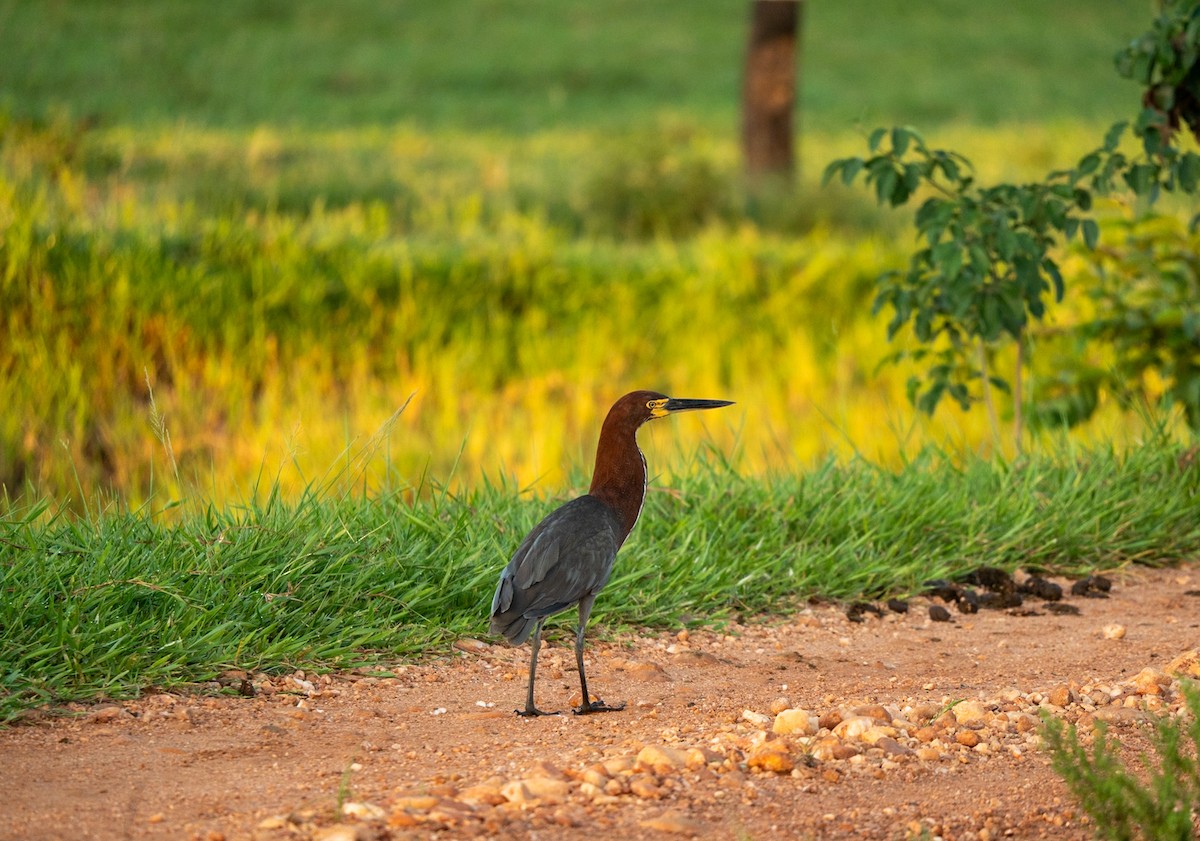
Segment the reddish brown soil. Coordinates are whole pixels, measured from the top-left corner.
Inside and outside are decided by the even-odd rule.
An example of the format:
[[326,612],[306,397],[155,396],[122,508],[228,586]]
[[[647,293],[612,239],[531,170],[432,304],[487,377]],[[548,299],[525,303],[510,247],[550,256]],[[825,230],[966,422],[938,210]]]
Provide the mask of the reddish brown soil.
[[[1200,566],[1121,573],[1108,599],[1066,598],[1081,615],[1052,615],[1037,601],[1031,617],[986,610],[970,617],[953,610],[953,623],[930,623],[925,600],[914,600],[911,613],[850,623],[838,606],[816,606],[787,621],[756,623],[725,629],[588,642],[589,683],[608,701],[628,701],[623,713],[526,719],[511,714],[523,698],[527,647],[477,646],[468,641],[434,661],[395,667],[395,678],[374,679],[356,675],[307,676],[313,685],[250,675],[260,692],[253,697],[164,694],[78,710],[74,716],[38,718],[0,732],[0,839],[221,839],[466,837],[629,839],[698,836],[722,839],[825,838],[1090,838],[1093,833],[1042,752],[1033,749],[954,753],[930,762],[906,755],[894,762],[830,760],[779,774],[738,767],[736,762],[651,776],[652,789],[608,798],[584,797],[579,773],[604,758],[635,756],[644,745],[750,747],[756,729],[743,716],[744,710],[767,714],[780,695],[818,715],[868,704],[902,707],[1046,692],[1063,685],[1122,684],[1146,667],[1161,668],[1200,639]],[[569,795],[561,802],[466,806],[464,790],[559,772],[569,781]],[[565,709],[579,690],[566,630],[542,649],[537,702],[545,709]],[[338,799],[379,807],[380,820],[337,819]],[[431,812],[406,795],[431,795],[442,804]],[[1105,638],[1103,627],[1124,625],[1123,639]],[[1114,725],[1113,732],[1134,732],[1136,725]]]

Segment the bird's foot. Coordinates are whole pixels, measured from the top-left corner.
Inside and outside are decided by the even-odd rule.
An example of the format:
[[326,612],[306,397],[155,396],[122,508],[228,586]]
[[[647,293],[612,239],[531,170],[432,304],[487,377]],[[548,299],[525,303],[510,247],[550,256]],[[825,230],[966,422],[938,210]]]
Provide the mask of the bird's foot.
[[573,710],[575,715],[585,715],[595,713],[622,711],[626,706],[625,702],[615,705],[609,705],[600,700],[595,700],[588,703],[581,704],[580,707]]
[[562,711],[544,712],[531,705],[528,705],[524,710],[518,709],[513,711],[518,715],[524,717],[536,717],[543,716],[560,715]]

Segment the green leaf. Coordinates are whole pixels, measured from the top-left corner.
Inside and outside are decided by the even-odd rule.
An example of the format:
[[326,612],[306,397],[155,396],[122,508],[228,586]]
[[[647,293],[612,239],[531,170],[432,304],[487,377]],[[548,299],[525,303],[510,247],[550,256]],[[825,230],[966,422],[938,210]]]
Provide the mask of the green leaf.
[[828,164],[823,173],[821,181],[822,186],[826,185],[834,178],[838,171],[842,169],[848,159],[843,160],[839,159],[833,161]]
[[1129,126],[1128,121],[1120,121],[1113,124],[1106,133],[1103,147],[1105,151],[1110,153],[1115,151],[1119,145],[1121,137]]
[[915,163],[909,163],[904,168],[904,184],[906,192],[910,194],[916,191],[920,184],[922,176],[922,167]]
[[908,149],[910,138],[908,130],[902,127],[895,127],[892,131],[891,140],[892,138],[893,153],[898,157],[902,157]]
[[1139,196],[1144,196],[1150,193],[1152,188],[1156,183],[1157,167],[1151,164],[1136,164],[1125,173],[1125,180],[1128,186]]
[[1189,152],[1183,155],[1178,165],[1178,176],[1181,189],[1187,193],[1195,193],[1200,182],[1200,154]]
[[1056,302],[1061,302],[1064,296],[1065,289],[1062,275],[1055,261],[1048,258],[1043,261],[1043,270],[1050,276],[1054,291]]
[[841,176],[843,184],[850,185],[854,179],[864,166],[864,161],[860,158],[856,158],[847,159],[844,163]]
[[1089,249],[1095,249],[1099,239],[1099,227],[1096,221],[1092,219],[1085,219],[1082,223],[1083,236],[1085,243]]
[[1081,159],[1077,167],[1077,173],[1082,176],[1088,175],[1094,172],[1099,168],[1101,161],[1098,153],[1092,152]]
[[879,127],[872,131],[869,137],[868,142],[869,151],[873,153],[877,151],[882,140],[887,133],[887,128]]
[[918,410],[931,415],[935,409],[947,387],[947,383],[943,382],[935,382],[925,393],[921,395],[917,403]]
[[902,203],[903,199],[896,199],[896,192],[899,180],[896,170],[889,166],[877,175],[876,186],[877,199],[881,204],[887,202],[895,206]]
[[955,240],[949,240],[936,245],[931,252],[931,261],[940,273],[948,280],[953,280],[960,272],[963,262],[963,255],[961,244]]

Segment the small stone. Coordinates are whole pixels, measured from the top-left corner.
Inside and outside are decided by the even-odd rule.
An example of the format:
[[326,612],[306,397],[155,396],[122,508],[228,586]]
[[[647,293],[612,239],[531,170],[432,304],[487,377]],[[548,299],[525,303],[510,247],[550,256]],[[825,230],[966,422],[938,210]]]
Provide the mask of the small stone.
[[861,741],[867,744],[876,745],[882,738],[891,738],[897,735],[898,731],[893,727],[881,725],[874,725],[862,733],[860,737]]
[[388,826],[394,828],[407,828],[416,826],[421,822],[418,818],[407,811],[401,809],[393,811],[388,820]]
[[664,774],[684,769],[688,762],[687,752],[679,749],[662,746],[647,746],[638,753],[636,760],[636,766],[660,774]]
[[1107,723],[1131,723],[1142,722],[1150,720],[1151,716],[1144,711],[1135,708],[1113,705],[1096,709],[1092,716],[1095,721],[1101,721]]
[[875,746],[883,750],[885,755],[894,757],[899,756],[913,755],[913,750],[901,744],[894,739],[888,736],[883,736],[875,742]]
[[841,712],[837,710],[831,710],[821,715],[818,722],[820,728],[832,731],[843,719]]
[[941,757],[941,752],[937,749],[931,746],[927,746],[916,749],[915,753],[918,758],[924,761],[938,761]]
[[531,795],[525,786],[524,781],[520,780],[516,780],[508,783],[501,787],[501,793],[509,803],[523,805],[532,800]]
[[594,801],[606,801],[614,798],[606,793],[602,786],[598,786],[590,782],[582,782],[579,788],[580,795],[586,799]]
[[436,797],[425,795],[417,795],[415,796],[403,796],[396,798],[393,804],[394,808],[420,812],[428,811],[436,806],[438,802]]
[[942,712],[943,708],[939,705],[931,703],[922,703],[914,706],[908,716],[914,720],[930,722]]
[[1075,694],[1067,685],[1060,685],[1050,690],[1047,696],[1047,701],[1052,704],[1058,707],[1065,707],[1070,703],[1075,700]]
[[630,771],[636,766],[636,758],[633,756],[622,756],[620,757],[615,757],[605,760],[600,763],[606,773],[611,777]]
[[948,622],[952,621],[951,615],[945,607],[936,604],[929,606],[928,613],[931,620],[935,622]]
[[777,715],[782,712],[791,708],[791,701],[786,696],[782,696],[772,701],[769,709],[772,714]]
[[454,648],[465,653],[479,653],[488,649],[489,645],[477,639],[471,638],[462,638],[453,643]]
[[881,705],[876,704],[857,707],[852,710],[853,715],[858,716],[864,716],[886,724],[890,723],[893,717],[889,711]]
[[746,759],[748,767],[776,773],[788,773],[795,767],[795,762],[791,755],[788,745],[780,740],[771,740],[760,745],[750,751]]
[[377,805],[370,803],[348,801],[343,803],[342,808],[342,812],[345,816],[367,821],[383,820],[386,816],[385,810]]
[[1038,719],[1033,714],[1023,713],[1010,714],[1010,718],[1018,733],[1025,733],[1034,730],[1038,725]]
[[130,718],[131,716],[125,709],[119,706],[106,706],[98,709],[89,714],[85,720],[87,723],[109,723],[121,719]]
[[974,747],[980,744],[980,736],[975,730],[960,730],[955,735],[955,741],[959,744],[968,747]]
[[1169,685],[1170,681],[1169,676],[1151,667],[1146,667],[1133,678],[1133,684],[1135,691],[1138,695],[1161,695],[1164,686]]
[[686,750],[686,760],[687,768],[694,770],[710,765],[722,763],[725,759],[725,755],[717,751],[704,747],[693,747]]
[[912,736],[922,743],[928,743],[934,740],[938,735],[938,731],[931,727],[923,727],[913,731]]
[[1166,674],[1196,678],[1200,678],[1200,649],[1191,649],[1175,657],[1167,666],[1165,670]]
[[771,725],[772,721],[771,717],[767,715],[746,709],[742,714],[742,719],[747,721],[757,726],[765,728]]
[[804,709],[785,709],[777,714],[772,727],[773,732],[780,735],[788,735],[805,736],[815,734],[819,728],[819,724],[814,716]]
[[833,729],[833,734],[839,738],[844,739],[853,739],[859,737],[873,727],[875,724],[874,720],[865,716],[855,716],[844,720]]
[[313,841],[358,841],[362,837],[359,831],[359,827],[345,824],[336,825],[322,828],[316,831],[312,836]]
[[988,711],[981,701],[974,700],[969,700],[958,703],[954,706],[951,711],[957,724],[969,724],[982,721],[986,718]]
[[1119,640],[1124,638],[1126,634],[1126,630],[1125,626],[1115,623],[1105,625],[1102,629],[1102,633],[1105,639],[1114,640]]
[[630,780],[629,788],[631,793],[639,798],[648,799],[659,799],[662,795],[662,790],[652,777],[646,776],[638,776]]
[[495,806],[506,801],[505,797],[501,792],[500,786],[485,783],[467,787],[460,792],[459,797],[465,804]]
[[544,804],[558,804],[565,801],[569,793],[569,784],[563,780],[544,777],[530,777],[521,781],[529,798]]
[[692,819],[673,812],[666,812],[659,816],[642,820],[640,826],[649,829],[670,834],[676,834],[691,837],[699,836],[706,828],[704,824]]
[[811,756],[819,761],[844,760],[860,754],[859,749],[852,745],[847,744],[832,736],[828,736],[815,742],[810,748]]
[[551,763],[544,760],[539,760],[532,765],[527,772],[527,776],[532,778],[536,777],[565,780],[566,776],[559,768]]

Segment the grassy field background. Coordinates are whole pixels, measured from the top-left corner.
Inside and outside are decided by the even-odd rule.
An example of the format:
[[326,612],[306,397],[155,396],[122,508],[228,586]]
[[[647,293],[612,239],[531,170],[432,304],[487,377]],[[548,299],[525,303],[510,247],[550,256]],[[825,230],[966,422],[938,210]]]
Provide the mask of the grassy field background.
[[[687,454],[698,438],[737,455],[741,470],[796,469],[831,454],[897,462],[930,441],[953,451],[993,446],[984,418],[946,408],[931,420],[915,415],[903,395],[907,369],[877,369],[889,349],[870,307],[872,278],[906,259],[903,219],[877,212],[864,197],[814,183],[825,161],[862,149],[856,122],[919,122],[935,142],[973,155],[983,177],[1037,177],[1093,146],[1105,121],[1130,112],[1138,92],[1111,70],[1111,53],[1147,26],[1148,4],[944,2],[914,12],[898,3],[808,4],[805,28],[800,120],[805,164],[793,194],[750,197],[738,177],[737,99],[748,7],[740,3],[619,4],[602,12],[584,3],[351,3],[344,8],[263,0],[219,8],[167,2],[0,4],[0,101],[7,110],[0,141],[1,294],[10,341],[1,348],[0,480],[9,494],[48,493],[81,505],[106,497],[244,499],[265,474],[291,495],[339,465],[344,453],[374,439],[409,397],[367,474],[369,484],[415,484],[423,474],[454,484],[502,474],[549,491],[590,460],[596,430],[609,402],[633,387],[738,400],[737,410],[646,436],[655,469],[670,472],[678,434]],[[1128,435],[1140,422],[1112,410],[1079,434],[1088,441]]]
[[[0,718],[32,705],[204,679],[226,668],[318,667],[414,654],[462,633],[480,633],[494,576],[526,529],[553,504],[585,488],[597,431],[610,402],[633,387],[738,401],[735,407],[647,426],[641,437],[656,488],[610,586],[625,595],[596,605],[601,626],[678,624],[791,607],[797,598],[913,592],[928,575],[951,575],[981,563],[1068,571],[1196,556],[1196,475],[1179,418],[1106,400],[1095,420],[1071,433],[1033,431],[1029,458],[1013,462],[979,411],[918,415],[905,400],[906,368],[883,367],[885,314],[870,314],[874,277],[905,262],[912,238],[903,215],[878,212],[865,196],[816,182],[826,161],[863,150],[863,128],[901,121],[976,159],[981,179],[1038,178],[1095,146],[1108,123],[1137,109],[1138,91],[1112,71],[1111,54],[1148,25],[1151,4],[1110,2],[808,3],[803,44],[801,169],[792,190],[752,195],[738,174],[737,103],[746,3],[418,2],[49,2],[0,1],[0,624]],[[1055,379],[1069,351],[1055,339],[1088,309],[1077,288],[1093,269],[1081,253],[1061,258],[1070,294],[1036,342],[1033,385]],[[1112,205],[1113,221],[1136,215],[1137,207]]]
[[[185,0],[31,4],[6,0],[0,6],[0,77],[11,108],[20,115],[44,115],[59,105],[111,125],[187,125],[230,129],[269,126],[310,131],[381,126],[526,135],[566,128],[606,134],[676,115],[721,135],[733,133],[749,14],[743,0],[667,0],[653,4],[616,0],[601,7],[578,0],[470,0],[448,6],[435,0],[409,0],[401,4],[353,0],[334,6],[314,0],[257,0],[211,7]],[[1111,121],[1127,111],[1129,92],[1113,82],[1111,54],[1148,27],[1152,2],[1065,0],[1050,6],[1030,0],[943,0],[917,8],[898,0],[814,1],[806,4],[801,99],[806,130],[844,132],[856,122],[989,125],[1067,120]]]

